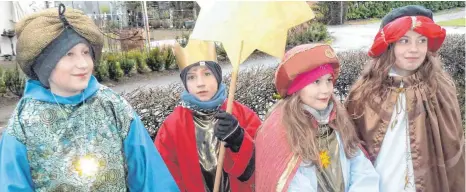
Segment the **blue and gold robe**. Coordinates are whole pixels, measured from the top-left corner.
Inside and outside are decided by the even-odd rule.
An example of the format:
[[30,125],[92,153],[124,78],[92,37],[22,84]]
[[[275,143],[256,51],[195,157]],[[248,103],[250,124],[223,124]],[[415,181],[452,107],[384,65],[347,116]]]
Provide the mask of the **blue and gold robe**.
[[[111,89],[99,84],[93,76],[87,88],[80,94],[70,97],[62,97],[54,95],[37,81],[29,80],[26,85],[24,97],[19,102],[0,141],[0,191],[114,191],[179,191],[173,178],[139,118],[125,99],[115,93]],[[83,156],[94,163],[94,174],[87,174],[80,169]]]

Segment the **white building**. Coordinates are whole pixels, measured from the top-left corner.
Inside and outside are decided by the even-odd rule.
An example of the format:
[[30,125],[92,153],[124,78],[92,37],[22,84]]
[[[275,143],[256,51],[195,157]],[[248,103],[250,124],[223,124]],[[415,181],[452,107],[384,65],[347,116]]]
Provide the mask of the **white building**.
[[[14,24],[13,5],[11,1],[0,1],[0,12],[2,15],[0,18],[0,33],[2,33],[4,29],[5,30],[9,30],[14,29]],[[0,37],[0,55],[7,54],[12,54],[10,39],[6,37]],[[16,42],[16,38],[14,38],[14,45]]]
[[95,20],[100,19],[118,21],[119,24],[123,26],[127,26],[127,16],[125,2],[123,1],[55,1],[54,3],[57,7],[61,2],[66,6],[81,10],[86,14]]
[[[71,7],[82,10],[86,14],[95,20],[99,19],[119,21],[118,24],[123,27],[128,25],[127,18],[126,9],[124,2],[114,1],[38,1],[23,0],[19,1],[0,1],[0,35],[3,31],[14,30],[15,24],[23,17],[30,14],[47,8],[56,7],[61,3],[68,7]],[[7,37],[0,36],[0,56],[7,54],[11,55],[13,53],[10,39]],[[12,38],[13,42],[14,51],[16,54],[16,37]],[[106,7],[108,13],[106,12],[102,13],[103,7]],[[2,57],[0,57],[0,61],[4,61]]]
[[[15,24],[22,18],[26,15],[30,14],[37,11],[44,9],[48,6],[49,7],[53,6],[53,2],[49,1],[28,1],[23,0],[19,1],[0,1],[0,35],[3,31],[14,30]],[[0,36],[0,55],[11,54],[13,53],[12,50],[10,39],[7,37]],[[13,41],[14,51],[16,54],[16,36],[12,39]],[[1,57],[0,60],[4,60]]]

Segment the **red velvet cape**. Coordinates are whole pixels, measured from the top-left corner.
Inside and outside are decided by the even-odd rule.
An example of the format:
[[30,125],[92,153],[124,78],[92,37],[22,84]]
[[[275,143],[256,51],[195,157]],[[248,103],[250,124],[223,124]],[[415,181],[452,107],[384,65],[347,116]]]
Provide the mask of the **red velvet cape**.
[[[179,105],[166,119],[160,128],[154,143],[165,162],[178,185],[181,191],[198,192],[204,192],[203,177],[201,170],[196,147],[195,129],[193,120],[192,111]],[[237,118],[241,126],[245,131],[244,139],[239,152],[235,153],[227,148],[225,153],[224,170],[228,173],[232,192],[244,192],[253,191],[254,175],[247,182],[242,182],[236,178],[242,175],[254,153],[254,139],[257,128],[261,125],[261,121],[254,111],[243,105],[235,101],[232,114]],[[226,101],[222,107],[224,111],[226,107]]]

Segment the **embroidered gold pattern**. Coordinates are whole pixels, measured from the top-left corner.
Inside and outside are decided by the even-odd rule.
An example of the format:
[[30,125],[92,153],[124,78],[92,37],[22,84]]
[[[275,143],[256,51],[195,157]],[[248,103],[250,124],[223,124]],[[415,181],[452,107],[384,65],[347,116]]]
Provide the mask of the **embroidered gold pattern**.
[[423,24],[422,23],[421,21],[416,21],[415,28],[419,27]]
[[414,16],[411,16],[412,23],[411,28],[411,30],[415,30],[414,29],[421,26],[422,24],[422,22],[417,20],[418,19]]
[[325,50],[325,55],[329,58],[335,58],[336,56],[332,50],[328,49]]

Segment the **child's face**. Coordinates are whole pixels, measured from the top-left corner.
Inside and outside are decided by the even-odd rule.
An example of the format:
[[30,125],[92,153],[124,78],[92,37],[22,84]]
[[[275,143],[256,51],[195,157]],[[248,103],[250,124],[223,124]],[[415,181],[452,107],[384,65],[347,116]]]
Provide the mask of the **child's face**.
[[92,57],[90,53],[90,48],[86,44],[80,43],[75,46],[64,56],[60,60],[51,74],[50,79],[49,77],[50,87],[52,92],[61,96],[72,96],[78,94],[87,87],[93,70],[94,65]]
[[218,84],[216,79],[212,72],[207,67],[203,66],[197,66],[190,69],[187,74],[187,77],[186,81],[188,92],[193,95],[198,99],[202,101],[209,101],[216,93],[218,89]]
[[328,74],[321,77],[314,82],[308,85],[301,90],[300,90],[299,94],[300,98],[304,103],[305,104],[317,110],[322,110],[326,109],[333,93],[333,78],[331,74]]
[[400,39],[395,43],[394,50],[396,61],[394,67],[398,74],[404,76],[412,74],[418,69],[425,60],[428,47],[428,39],[420,34],[411,30],[410,30]]

